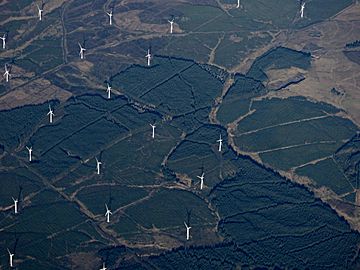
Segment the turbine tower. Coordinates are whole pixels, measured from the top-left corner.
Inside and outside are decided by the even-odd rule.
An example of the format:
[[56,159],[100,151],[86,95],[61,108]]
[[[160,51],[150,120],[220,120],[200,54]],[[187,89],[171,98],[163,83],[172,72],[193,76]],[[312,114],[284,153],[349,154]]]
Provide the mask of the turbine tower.
[[12,198],[14,202],[14,213],[17,214],[18,212],[18,199],[16,199],[12,197]]
[[150,66],[151,64],[152,54],[151,56],[150,49],[148,49],[147,54],[145,57],[147,58],[147,66]]
[[52,110],[50,104],[49,107],[49,112],[46,114],[49,115],[49,122],[52,123],[53,122],[53,118],[54,114]]
[[172,35],[173,31],[173,27],[174,19],[170,20],[167,21],[170,23],[170,32]]
[[111,91],[112,87],[108,84],[110,83],[107,83],[107,90],[106,90],[108,95],[108,99],[112,98],[111,97]]
[[305,4],[307,3],[304,2],[301,4],[300,15],[302,19],[304,16],[304,12]]
[[97,174],[100,175],[100,165],[102,164],[96,157],[97,169]]
[[204,171],[201,176],[198,176],[196,177],[200,179],[200,189],[202,190],[203,189],[204,177]]
[[237,8],[241,7],[240,6],[240,0],[237,0]]
[[32,151],[33,151],[31,146],[30,148],[26,146],[27,149],[29,153],[29,162],[33,161],[32,160]]
[[106,270],[108,268],[105,267],[105,263],[103,263],[103,267],[100,269],[98,270]]
[[0,38],[2,41],[2,48],[5,49],[6,47],[6,33],[1,37]]
[[7,249],[9,256],[9,265],[11,269],[13,266],[13,258],[14,254],[11,253],[9,249]]
[[5,63],[5,71],[4,76],[6,80],[6,82],[10,82],[9,81],[10,76],[11,76],[7,66]]
[[222,148],[223,140],[221,136],[221,135],[220,133],[220,137],[217,141],[219,144],[218,151],[221,152]]
[[106,13],[109,17],[109,25],[112,25],[112,23],[113,11],[111,10],[110,12],[106,12]]
[[152,137],[154,140],[155,134],[155,130],[156,126],[152,124],[149,125],[152,127]]
[[43,4],[40,9],[40,6],[37,4],[36,3],[38,10],[39,21],[43,20],[42,19],[43,7]]
[[80,53],[79,51],[80,59],[84,59],[84,51],[86,51],[86,49],[82,47],[82,46],[79,42],[78,44],[80,48]]
[[186,224],[186,222],[184,222],[184,224],[186,228],[186,240],[189,240],[190,238],[190,231],[191,227]]
[[110,221],[110,215],[112,215],[112,213],[109,209],[107,205],[108,204],[105,204],[106,210],[105,216],[108,224]]

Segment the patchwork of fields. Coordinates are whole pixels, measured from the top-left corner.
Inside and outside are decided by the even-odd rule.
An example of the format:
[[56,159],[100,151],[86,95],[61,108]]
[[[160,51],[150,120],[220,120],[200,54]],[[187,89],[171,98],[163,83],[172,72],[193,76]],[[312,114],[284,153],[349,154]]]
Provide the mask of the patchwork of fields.
[[[360,129],[344,110],[333,105],[297,95],[286,95],[287,86],[306,79],[306,75],[312,68],[313,55],[309,51],[286,48],[279,40],[285,39],[287,32],[297,31],[330,18],[350,5],[352,1],[314,0],[308,3],[304,19],[300,20],[297,1],[242,0],[239,8],[230,0],[165,1],[161,0],[144,1],[50,1],[46,5],[45,21],[34,23],[32,1],[17,1],[13,6],[6,1],[0,4],[6,15],[0,15],[0,29],[7,29],[9,50],[0,51],[0,64],[9,64],[14,75],[9,83],[0,84],[0,270],[10,265],[7,249],[14,253],[14,266],[19,269],[99,269],[104,261],[108,269],[359,269],[360,217],[358,211]],[[114,8],[114,26],[108,27],[105,11]],[[153,55],[151,66],[146,66],[145,55],[149,46]],[[175,20],[174,35],[168,34],[168,21],[172,16]],[[85,59],[80,61],[78,53],[79,43],[86,47]],[[49,105],[54,111],[54,122],[49,124]],[[106,85],[112,87],[111,98],[106,95]],[[108,223],[105,213],[107,207],[112,211]],[[187,241],[185,224],[192,227]],[[18,213],[14,213],[14,198],[18,200]],[[27,147],[33,147],[32,158],[30,162]],[[43,84],[47,85],[40,92],[35,88]],[[56,90],[60,96],[45,95]],[[26,100],[26,95],[33,95],[31,103]],[[8,105],[10,94],[15,99]],[[102,162],[98,172],[97,161]]]

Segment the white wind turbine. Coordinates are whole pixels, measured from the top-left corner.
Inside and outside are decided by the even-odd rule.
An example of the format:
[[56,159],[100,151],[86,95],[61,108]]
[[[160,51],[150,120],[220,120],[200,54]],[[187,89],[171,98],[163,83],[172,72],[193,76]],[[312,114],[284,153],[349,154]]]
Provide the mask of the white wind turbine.
[[13,258],[14,254],[11,253],[9,249],[7,249],[9,256],[9,264],[12,269],[13,266]]
[[108,207],[107,204],[105,204],[106,210],[105,216],[107,220],[107,223],[111,222],[110,221],[110,215],[112,215],[112,213]]
[[307,3],[304,2],[301,4],[300,15],[302,19],[304,17],[304,13],[305,5]]
[[109,17],[109,25],[112,25],[112,23],[113,11],[111,10],[110,12],[106,12],[106,13]]
[[32,151],[33,151],[31,146],[30,148],[26,146],[27,149],[29,153],[29,162],[33,161],[32,160]]
[[221,135],[220,133],[220,137],[217,141],[219,144],[218,151],[221,152],[222,148],[223,140],[221,136]]
[[12,198],[14,202],[14,213],[17,214],[18,212],[18,199],[16,199],[12,197]]
[[43,20],[42,19],[43,8],[42,10],[43,7],[39,8],[41,7],[37,4],[36,3],[38,10],[39,21]]
[[167,21],[170,23],[170,33],[172,34],[173,33],[173,29],[174,19],[170,20]]
[[156,126],[152,124],[149,125],[152,127],[152,137],[154,140],[155,134],[155,130]]
[[52,110],[50,104],[49,107],[49,112],[46,114],[49,115],[49,122],[52,123],[53,122],[53,118],[54,114]]
[[204,171],[201,176],[198,176],[196,177],[200,179],[200,189],[202,190],[203,189],[204,177]]
[[240,6],[240,0],[237,0],[237,8],[241,7]]
[[103,265],[101,269],[98,270],[107,270],[106,266],[105,268],[105,263],[103,261]]
[[80,48],[80,53],[79,51],[80,59],[84,59],[84,52],[86,51],[85,47],[84,49],[80,43],[78,43],[78,44]]
[[189,240],[190,238],[190,231],[191,227],[186,224],[186,222],[184,222],[184,224],[186,228],[186,240]]
[[145,57],[147,58],[147,66],[150,66],[151,64],[152,54],[151,56],[150,49],[148,49],[147,54]]
[[5,49],[6,47],[6,33],[1,37],[0,38],[2,41],[2,48]]
[[107,90],[106,90],[108,95],[108,99],[112,98],[111,97],[111,91],[112,87],[108,84],[110,83],[107,83]]
[[8,81],[9,83],[9,80],[10,76],[11,76],[7,66],[5,63],[5,72],[3,76],[5,77],[7,83]]
[[96,157],[97,169],[97,173],[99,176],[100,172],[100,165],[102,164]]

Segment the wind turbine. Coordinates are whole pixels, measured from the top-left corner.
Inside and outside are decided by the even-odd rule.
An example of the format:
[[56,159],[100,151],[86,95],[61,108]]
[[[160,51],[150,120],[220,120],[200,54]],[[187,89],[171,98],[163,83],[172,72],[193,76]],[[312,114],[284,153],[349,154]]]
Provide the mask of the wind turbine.
[[33,151],[31,146],[30,148],[26,146],[27,149],[29,153],[29,162],[33,161],[32,160],[32,151]]
[[9,254],[9,264],[12,269],[13,266],[13,258],[14,254],[11,253],[9,249],[7,249],[7,250]]
[[305,5],[306,4],[304,1],[301,5],[300,14],[300,15],[302,19],[304,15],[304,11]]
[[84,59],[84,51],[86,51],[86,49],[82,47],[82,46],[79,42],[78,44],[80,48],[80,53],[79,51],[80,59]]
[[98,270],[107,270],[106,266],[105,268],[105,263],[103,261],[103,265],[101,269]]
[[155,130],[156,126],[152,124],[149,125],[152,127],[152,138],[154,139],[155,134]]
[[112,23],[113,11],[111,10],[110,12],[106,12],[106,13],[109,17],[109,25],[112,25]]
[[186,228],[186,240],[189,240],[190,238],[190,231],[191,227],[186,224],[186,222],[184,222],[184,224]]
[[42,19],[43,7],[43,4],[40,9],[40,6],[37,4],[36,3],[38,10],[39,21],[43,20]]
[[152,54],[151,56],[150,49],[148,49],[147,54],[145,57],[147,58],[147,66],[150,66],[151,64]]
[[111,91],[112,87],[108,84],[110,83],[107,83],[107,90],[106,90],[108,95],[108,99],[112,98],[111,97]]
[[218,151],[221,152],[222,148],[223,140],[221,136],[221,135],[220,133],[220,137],[217,141],[219,144]]
[[3,76],[5,77],[7,83],[8,81],[9,83],[9,77],[11,76],[8,69],[7,65],[5,63],[5,72]]
[[202,190],[203,189],[204,177],[204,171],[201,176],[198,176],[196,177],[200,179],[200,189]]
[[52,110],[50,104],[49,107],[49,111],[47,115],[49,115],[49,122],[52,123],[53,122],[53,118],[54,114]]
[[237,8],[241,7],[240,6],[240,0],[237,0]]
[[173,29],[174,17],[172,20],[168,20],[168,21],[170,24],[170,33],[172,34],[173,33]]
[[107,205],[108,204],[105,204],[106,210],[105,216],[107,219],[107,223],[111,222],[110,221],[110,215],[112,215],[112,213],[109,209]]
[[2,41],[2,48],[5,49],[6,47],[6,33],[1,37],[0,38]]
[[96,157],[97,169],[97,173],[99,176],[100,172],[100,165],[102,164]]
[[12,198],[14,202],[14,213],[17,214],[18,212],[18,199],[14,199],[12,196]]

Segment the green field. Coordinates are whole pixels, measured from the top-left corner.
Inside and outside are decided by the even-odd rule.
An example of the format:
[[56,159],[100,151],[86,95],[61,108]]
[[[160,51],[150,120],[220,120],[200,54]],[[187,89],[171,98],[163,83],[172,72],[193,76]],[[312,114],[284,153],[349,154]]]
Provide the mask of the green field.
[[[108,269],[215,269],[277,270],[284,269],[355,270],[360,268],[358,220],[356,196],[360,183],[360,128],[339,108],[288,93],[287,87],[273,87],[274,82],[293,83],[298,78],[285,78],[300,69],[304,81],[316,71],[315,61],[307,50],[317,46],[331,23],[351,23],[349,18],[332,17],[355,1],[313,0],[306,2],[305,18],[299,19],[300,2],[291,0],[241,0],[241,8],[235,8],[236,0],[156,1],[45,1],[43,21],[38,21],[36,2],[13,0],[0,3],[0,35],[7,34],[7,49],[0,48],[0,65],[10,64],[12,77],[10,83],[0,82],[0,105],[10,110],[0,110],[0,269],[9,269],[8,248],[15,253],[15,269],[37,270],[100,269],[104,261]],[[54,122],[50,125],[47,113],[50,104],[55,113]],[[86,46],[85,59],[80,60],[78,42]],[[153,56],[151,65],[147,67],[145,55],[149,47]],[[106,12],[114,9],[113,25],[109,25]],[[12,197],[19,199],[19,213],[15,215]],[[33,160],[29,162],[26,146],[33,146]],[[173,17],[175,24],[174,34],[169,33],[169,21]],[[185,221],[191,227],[190,240],[186,239]],[[112,210],[109,223],[105,218],[106,205]],[[302,41],[294,46],[291,38],[299,34]],[[106,88],[108,82],[112,88],[111,99],[107,99]],[[299,185],[294,182],[309,178],[310,185]],[[204,172],[204,188],[200,190],[200,178]],[[222,151],[218,151],[220,135],[223,141]],[[96,158],[102,163],[97,174]],[[320,50],[330,58],[326,46]],[[26,97],[35,90],[30,103]],[[152,138],[152,124],[157,125]],[[273,78],[278,71],[282,78]],[[356,56],[346,53],[352,59]]]
[[297,169],[296,172],[297,174],[309,177],[314,180],[316,185],[320,187],[321,186],[325,186],[330,188],[336,193],[340,195],[344,193],[352,191],[354,187],[351,182],[347,178],[339,166],[332,158],[328,158],[319,162],[314,165],[308,165],[304,167]]
[[310,64],[311,57],[310,53],[306,53],[282,47],[278,47],[271,50],[266,53],[255,60],[255,61],[246,75],[257,80],[264,82],[268,79],[266,72],[270,69],[284,69],[292,67],[300,68],[305,70],[310,68],[311,62]]
[[289,124],[282,125],[256,130],[251,133],[238,133],[236,137],[236,143],[240,148],[250,152],[262,151],[297,145],[304,145],[308,143],[329,142],[339,142],[350,139],[356,132],[357,128],[351,121],[335,116],[326,117],[307,121],[301,121]]
[[235,82],[230,88],[226,94],[219,108],[217,115],[217,119],[224,125],[231,122],[235,121],[239,117],[249,112],[253,108],[250,108],[251,100],[252,98],[263,95],[267,91],[264,86],[261,82],[245,76],[241,75],[237,75],[235,78]]

